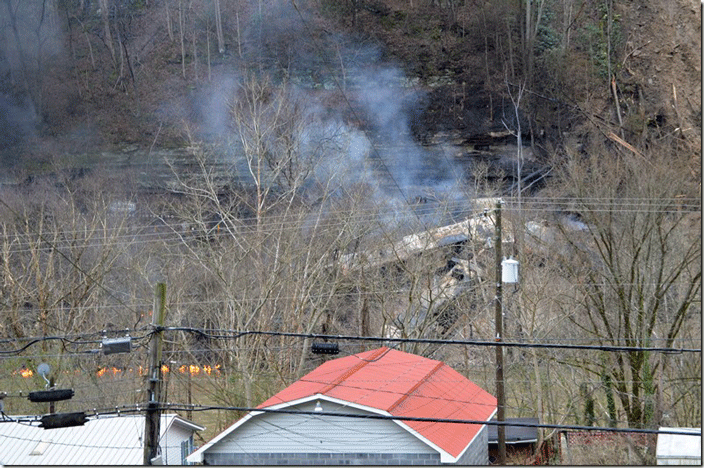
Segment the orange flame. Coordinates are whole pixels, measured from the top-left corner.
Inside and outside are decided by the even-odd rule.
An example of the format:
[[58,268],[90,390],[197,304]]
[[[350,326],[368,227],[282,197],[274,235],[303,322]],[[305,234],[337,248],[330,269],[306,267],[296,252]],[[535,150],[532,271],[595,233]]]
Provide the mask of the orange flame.
[[212,375],[213,372],[219,373],[221,366],[219,364],[215,366],[207,365],[200,366],[196,365],[183,365],[179,367],[179,372],[183,374],[190,373],[191,376],[195,376],[201,374],[201,372],[208,375]]
[[[221,369],[220,364],[214,366],[208,365],[201,366],[192,364],[190,365],[181,365],[177,370],[182,374],[188,373],[192,376],[197,376],[203,374],[211,375],[214,373],[219,374]],[[96,370],[96,377],[103,377],[108,374],[116,376],[125,372],[133,373],[137,371],[141,377],[147,373],[147,369],[142,366],[136,368],[122,369],[114,367],[101,367]],[[33,377],[35,373],[32,369],[23,368],[12,372],[13,376],[19,374],[22,378],[28,378]],[[161,368],[162,373],[167,373],[171,370],[168,365],[163,364]],[[80,369],[75,369],[74,374],[78,375],[81,373]]]
[[188,373],[189,373],[193,376],[197,375],[201,372],[201,368],[199,366],[195,365],[183,365],[179,367],[179,372],[183,374]]
[[107,374],[110,373],[114,376],[119,375],[122,371],[123,370],[115,367],[102,367],[102,368],[97,369],[96,374],[98,377],[102,377]]

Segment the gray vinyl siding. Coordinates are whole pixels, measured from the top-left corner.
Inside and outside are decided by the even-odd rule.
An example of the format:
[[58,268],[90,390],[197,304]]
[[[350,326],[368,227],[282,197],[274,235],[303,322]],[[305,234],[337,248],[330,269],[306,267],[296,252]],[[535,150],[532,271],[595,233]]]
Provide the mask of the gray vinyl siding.
[[[203,464],[208,465],[318,465],[441,465],[440,453],[394,422],[389,420],[291,414],[287,413],[263,413],[251,418],[204,453]],[[488,465],[488,427],[484,426],[455,464],[461,465]],[[363,415],[370,414],[365,411],[322,400],[323,411]],[[314,411],[316,402],[309,402],[286,409],[305,411]]]
[[415,453],[411,454],[397,453],[392,454],[370,453],[251,453],[247,454],[241,453],[228,453],[214,454],[206,453],[204,461],[204,465],[292,465],[296,466],[311,465],[317,466],[334,465],[371,465],[375,466],[390,465],[402,466],[415,465],[440,465],[440,455],[436,453]]
[[[433,449],[392,421],[372,419],[324,416],[266,413],[255,416],[206,452],[206,459],[212,457],[214,461],[218,454],[283,454],[287,453],[326,454],[366,454],[371,451],[381,454],[438,454]],[[323,410],[327,412],[340,412],[364,415],[369,413],[350,407],[345,407],[323,400]],[[313,411],[315,407],[314,401],[289,408],[294,410]]]

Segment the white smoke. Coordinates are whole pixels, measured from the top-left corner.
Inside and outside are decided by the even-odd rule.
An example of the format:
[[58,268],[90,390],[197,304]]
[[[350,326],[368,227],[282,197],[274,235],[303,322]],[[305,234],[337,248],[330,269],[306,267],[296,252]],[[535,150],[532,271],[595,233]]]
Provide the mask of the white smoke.
[[[413,216],[419,212],[426,217],[434,216],[434,207],[450,202],[459,207],[465,202],[463,172],[454,165],[448,152],[441,148],[425,148],[414,139],[411,130],[411,111],[418,108],[425,94],[397,65],[383,62],[381,47],[336,33],[328,33],[312,36],[288,2],[274,2],[252,21],[243,35],[245,55],[250,59],[263,60],[267,68],[260,71],[269,76],[274,84],[287,84],[291,98],[303,104],[307,108],[308,126],[300,134],[300,150],[314,156],[315,165],[310,186],[339,187],[345,189],[361,184],[369,187],[371,197],[390,211],[402,212],[401,217]],[[197,99],[204,126],[214,135],[225,135],[233,130],[228,125],[226,101],[238,84],[239,77],[233,74],[226,78],[221,78],[208,89],[209,96]]]

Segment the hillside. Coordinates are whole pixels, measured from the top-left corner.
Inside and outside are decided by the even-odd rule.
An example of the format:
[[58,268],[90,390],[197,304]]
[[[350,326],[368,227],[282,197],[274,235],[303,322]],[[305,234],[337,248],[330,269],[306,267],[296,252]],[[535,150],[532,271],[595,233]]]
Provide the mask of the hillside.
[[[76,388],[75,398],[59,403],[60,410],[89,411],[90,417],[142,411],[152,384],[163,385],[162,401],[207,428],[206,440],[329,358],[314,352],[313,341],[322,340],[349,356],[384,343],[407,352],[442,361],[490,393],[497,387],[498,350],[505,349],[506,417],[533,418],[550,425],[539,432],[549,446],[571,425],[613,428],[701,427],[701,5],[693,1],[569,0],[498,1],[444,0],[10,0],[0,3],[0,232],[0,373],[6,413],[29,415],[44,411],[25,395],[46,385],[37,364],[49,363],[58,386]],[[584,464],[653,463],[655,455],[622,434],[613,446],[572,452]],[[499,289],[502,257],[519,261],[519,282]],[[162,342],[161,380],[144,370],[156,342]],[[106,353],[106,338],[130,342],[129,353]],[[164,327],[155,327],[155,307],[165,311]]]
[[[701,118],[701,4],[689,0],[650,4],[634,1],[598,2],[594,1],[538,2],[541,8],[531,13],[537,25],[533,37],[525,33],[524,11],[512,10],[501,3],[385,1],[217,2],[221,10],[216,17],[212,2],[190,2],[188,8],[179,2],[166,1],[108,3],[108,15],[96,0],[52,5],[51,23],[37,19],[39,12],[33,2],[18,3],[14,16],[3,11],[6,33],[3,81],[3,159],[9,167],[22,160],[51,160],[56,153],[106,150],[112,147],[145,148],[182,146],[185,126],[200,130],[199,139],[228,132],[224,104],[238,79],[253,70],[296,85],[314,101],[362,129],[369,118],[356,103],[377,90],[379,76],[387,76],[413,93],[412,99],[389,96],[409,123],[414,139],[423,145],[444,142],[481,148],[504,141],[514,113],[511,103],[522,83],[526,91],[520,104],[522,131],[534,150],[544,157],[554,148],[583,145],[594,136],[594,122],[600,122],[598,132],[614,130],[637,148],[677,132],[692,160],[693,176],[698,177]],[[10,26],[32,26],[38,34],[22,33],[27,44],[18,48],[10,31]],[[533,45],[532,54],[525,52],[528,39]]]

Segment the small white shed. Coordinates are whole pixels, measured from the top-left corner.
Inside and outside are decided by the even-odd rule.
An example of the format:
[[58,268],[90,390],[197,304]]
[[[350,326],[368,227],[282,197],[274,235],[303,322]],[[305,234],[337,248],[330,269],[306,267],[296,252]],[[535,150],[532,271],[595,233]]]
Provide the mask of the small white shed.
[[701,457],[702,453],[701,432],[701,428],[686,428],[660,427],[660,431],[665,430],[693,434],[697,435],[677,434],[658,434],[656,454],[657,465],[702,465]]
[[[141,465],[143,462],[145,419],[144,415],[124,415],[120,416],[102,416],[96,419],[91,419],[82,426],[48,429],[7,419],[0,422],[0,466],[19,465]],[[163,414],[161,418],[159,446],[162,464],[182,465],[187,464],[185,459],[193,449],[193,434],[204,428],[175,414]]]

